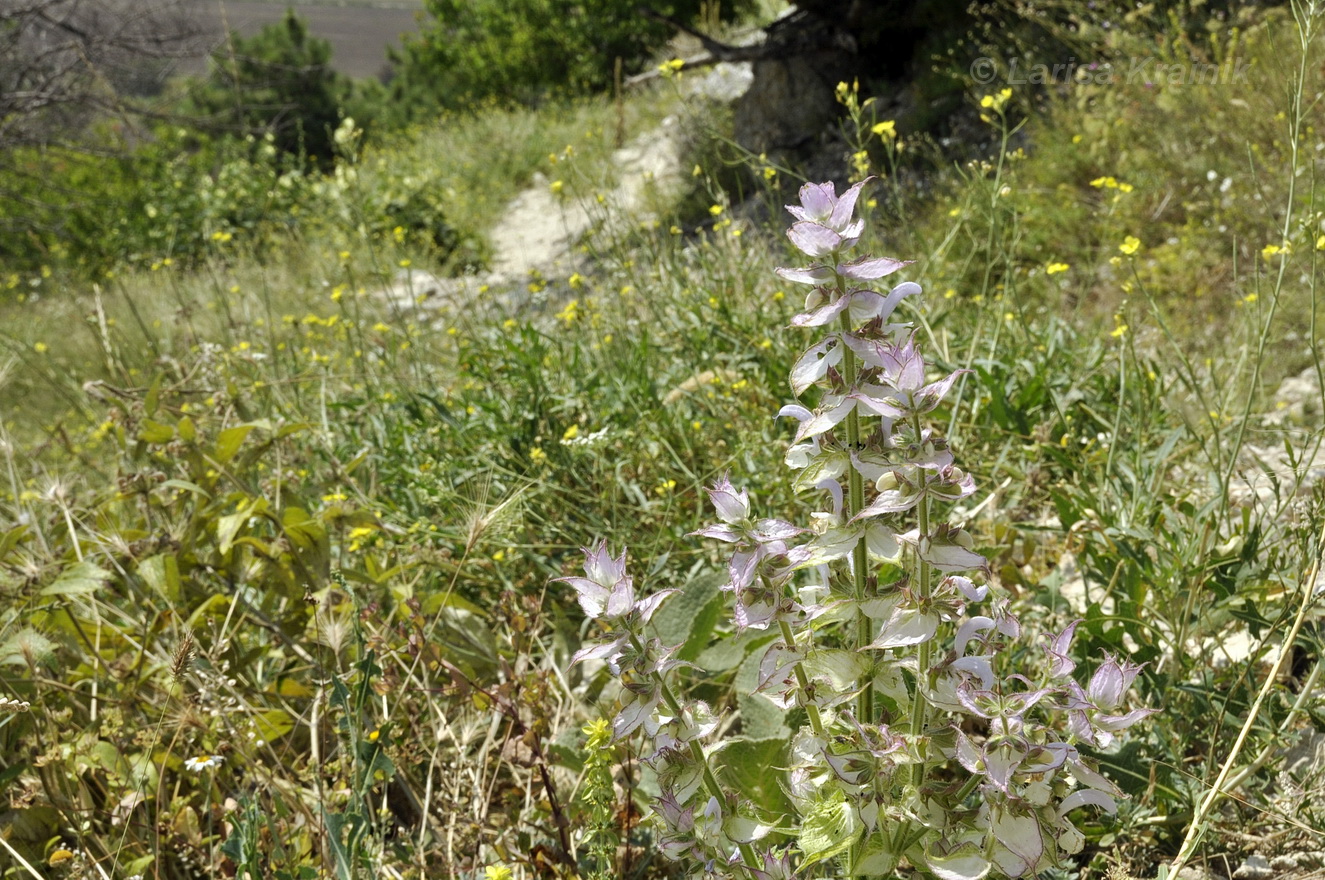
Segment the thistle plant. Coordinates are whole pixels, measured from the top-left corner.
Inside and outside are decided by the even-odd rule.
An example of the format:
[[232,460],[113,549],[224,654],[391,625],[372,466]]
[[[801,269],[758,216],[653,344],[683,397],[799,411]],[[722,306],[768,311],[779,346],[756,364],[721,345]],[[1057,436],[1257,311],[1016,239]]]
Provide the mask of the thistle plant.
[[723,776],[714,709],[679,689],[677,648],[647,634],[650,617],[675,589],[638,595],[623,552],[614,558],[603,543],[587,550],[584,577],[562,578],[575,589],[584,612],[609,630],[572,660],[600,659],[623,686],[623,705],[611,724],[615,740],[643,734],[643,756],[657,774],[660,793],[654,805],[660,851],[718,877],[884,876],[906,871],[947,880],[1026,876],[1058,864],[1085,844],[1071,817],[1081,807],[1113,812],[1122,794],[1078,748],[1105,748],[1151,709],[1125,709],[1126,695],[1141,667],[1107,654],[1082,685],[1070,654],[1077,622],[1034,640],[987,583],[988,567],[962,523],[942,520],[942,510],[975,492],[974,478],[956,465],[947,441],[927,421],[963,372],[933,377],[910,325],[894,318],[900,304],[921,294],[920,285],[906,280],[884,294],[869,287],[910,264],[891,258],[848,257],[865,229],[854,208],[866,180],[837,195],[832,183],[804,185],[787,236],[812,264],[776,270],[783,279],[810,287],[804,310],[791,324],[822,334],[794,363],[790,390],[815,404],[789,404],[779,412],[798,424],[785,460],[797,489],[820,500],[803,525],[754,515],[749,494],[724,476],[708,490],[718,521],[695,533],[729,547],[728,582],[735,631],[771,630],[778,636],[760,660],[758,689],[800,724],[777,761],[756,771],[778,774],[790,811],[775,813]]

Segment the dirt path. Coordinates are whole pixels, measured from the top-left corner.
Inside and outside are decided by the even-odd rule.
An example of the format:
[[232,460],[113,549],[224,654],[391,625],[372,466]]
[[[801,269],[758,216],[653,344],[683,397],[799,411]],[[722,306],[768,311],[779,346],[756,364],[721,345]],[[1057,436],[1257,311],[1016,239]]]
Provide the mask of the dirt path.
[[[668,116],[655,128],[643,133],[613,153],[609,162],[616,173],[616,187],[599,202],[557,197],[543,178],[514,198],[488,232],[494,256],[488,273],[460,278],[441,278],[423,271],[404,272],[383,294],[402,308],[449,309],[458,304],[473,302],[480,289],[506,290],[502,310],[517,311],[527,299],[525,285],[533,273],[548,278],[565,278],[581,266],[575,246],[600,223],[620,227],[645,220],[651,195],[658,194],[664,204],[682,186],[682,125],[678,116]],[[686,85],[687,93],[724,101],[735,101],[748,86],[752,75],[748,64],[721,64]]]
[[576,243],[602,218],[618,222],[641,219],[650,186],[665,194],[676,189],[680,181],[681,142],[679,120],[668,116],[658,128],[645,133],[611,155],[610,166],[616,170],[617,185],[601,204],[558,198],[544,181],[522,193],[509,203],[502,217],[494,226],[489,236],[494,254],[490,283],[520,281],[534,271],[545,273],[555,270],[559,264],[573,263],[572,251]]

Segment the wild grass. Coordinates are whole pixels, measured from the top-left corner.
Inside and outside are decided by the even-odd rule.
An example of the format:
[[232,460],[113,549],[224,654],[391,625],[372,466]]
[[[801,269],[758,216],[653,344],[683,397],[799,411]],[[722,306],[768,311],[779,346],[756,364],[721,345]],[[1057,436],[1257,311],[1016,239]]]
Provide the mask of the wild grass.
[[[701,487],[726,470],[753,476],[760,509],[779,516],[797,505],[779,464],[788,429],[767,417],[791,397],[782,382],[797,349],[786,323],[800,308],[771,270],[789,262],[778,219],[761,226],[729,207],[697,231],[639,230],[597,250],[577,279],[551,277],[540,292],[492,290],[436,313],[389,303],[376,293],[402,266],[425,267],[427,252],[391,235],[363,235],[353,217],[409,181],[479,230],[537,169],[551,180],[606,180],[615,109],[602,104],[452,119],[362,154],[340,218],[328,215],[271,249],[218,240],[202,265],[186,271],[160,257],[92,286],[21,277],[4,309],[4,532],[0,536],[0,681],[6,698],[30,703],[30,712],[1,715],[7,865],[21,876],[469,876],[671,875],[650,849],[637,757],[608,745],[587,765],[583,726],[611,714],[616,695],[604,678],[564,670],[587,630],[565,591],[549,585],[594,537],[633,548],[641,584],[682,587],[684,604],[658,626],[697,665],[685,685],[723,710],[733,732],[777,732],[783,722],[749,693],[756,638],[733,638],[714,598],[718,556],[685,535],[707,521]],[[1236,851],[1220,828],[1267,828],[1317,848],[1325,817],[1312,767],[1278,778],[1282,756],[1321,724],[1318,631],[1290,625],[1312,600],[1325,488],[1305,482],[1321,442],[1318,401],[1273,420],[1278,380],[1320,366],[1315,157],[1321,83],[1281,12],[1242,22],[1236,49],[1254,62],[1246,85],[1150,87],[1134,82],[1013,94],[1007,125],[975,123],[988,150],[961,167],[928,166],[923,190],[906,173],[878,183],[870,252],[920,257],[911,274],[926,287],[925,345],[946,369],[971,368],[944,424],[982,489],[965,514],[1001,590],[1044,632],[1078,616],[1083,657],[1107,648],[1148,664],[1138,685],[1147,704],[1162,709],[1124,749],[1098,757],[1131,796],[1115,824],[1091,824],[1083,871],[1118,865],[1138,875],[1179,851],[1189,825],[1207,832],[1194,858]],[[632,133],[664,111],[644,100],[627,106]],[[1207,794],[1225,764],[1237,798],[1216,803]],[[1215,50],[1173,42],[1171,51],[1215,57],[1233,43],[1224,30]],[[1248,659],[1221,659],[1235,637],[1250,641]],[[787,169],[772,177],[769,198],[796,183]],[[902,128],[903,155],[929,149]],[[560,177],[567,143],[581,173]],[[1227,747],[1246,730],[1240,760]],[[605,754],[615,787],[606,802]]]

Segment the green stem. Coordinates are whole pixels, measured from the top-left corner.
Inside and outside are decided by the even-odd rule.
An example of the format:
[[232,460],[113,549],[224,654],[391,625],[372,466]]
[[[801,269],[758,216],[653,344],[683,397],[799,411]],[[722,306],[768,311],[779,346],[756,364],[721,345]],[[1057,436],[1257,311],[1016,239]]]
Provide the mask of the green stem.
[[[692,756],[701,769],[705,787],[711,796],[717,799],[720,805],[726,807],[727,797],[709,763],[701,745],[695,740],[690,740],[689,745]],[[649,675],[659,687],[663,698],[675,718],[681,718],[683,713],[682,706],[663,677],[656,671]],[[752,846],[742,843],[739,846],[743,861],[747,869],[757,868],[761,863]],[[632,646],[642,654],[644,649],[637,636],[631,632],[630,637]]]
[[[863,478],[854,466],[848,466],[848,490],[843,520],[849,523],[864,506]],[[866,540],[862,535],[853,550],[854,597],[859,604],[866,598],[867,560]],[[858,713],[861,724],[872,723],[874,716],[874,693],[872,679],[866,682],[858,697]],[[855,353],[843,342],[843,375],[848,394],[854,392],[859,373]],[[861,447],[859,413],[853,408],[846,417],[846,425],[848,453],[857,453]],[[861,605],[857,607],[857,647],[862,648],[873,641],[872,626]],[[840,323],[844,334],[852,331],[848,309],[842,313]],[[846,286],[843,279],[838,277],[838,291],[840,296],[846,295]]]
[[[916,680],[911,717],[911,732],[917,743],[921,742],[927,724],[928,706],[924,691],[929,685],[929,670],[931,663],[931,642],[925,641],[918,647]],[[919,532],[916,553],[917,569],[915,591],[922,604],[929,599],[931,591],[931,568],[920,553],[920,546],[931,534],[929,496],[923,493],[917,506]],[[921,759],[913,768],[913,784],[919,790],[923,785],[926,773],[927,755],[921,754]],[[918,414],[913,414],[911,420],[915,438],[920,440],[922,428]]]
[[[898,825],[893,834],[894,852],[903,854],[922,839],[929,829],[926,825],[906,822]],[[973,774],[956,794],[952,802],[957,805],[961,805],[974,791],[981,782],[983,777]]]
[[[821,738],[826,736],[818,706],[806,701],[805,706],[814,733]],[[795,661],[793,668],[798,684],[803,694],[807,693],[809,686],[809,681],[800,661]],[[789,624],[784,620],[778,620],[785,643],[790,650],[794,650],[796,644],[794,635]]]
[[[1311,61],[1310,49],[1316,38],[1317,7],[1313,2],[1304,7],[1293,4],[1294,14],[1298,24],[1301,56],[1291,95],[1291,114],[1289,118],[1289,157],[1286,199],[1280,243],[1287,244],[1296,222],[1295,205],[1298,173],[1301,169],[1299,152],[1306,109],[1303,105],[1305,82]],[[1267,345],[1281,296],[1290,260],[1286,254],[1279,259],[1268,310],[1259,333],[1251,380],[1225,471],[1222,475],[1221,494],[1226,498],[1243,445],[1259,390]],[[1222,511],[1225,521],[1231,524],[1232,504],[1223,504]]]

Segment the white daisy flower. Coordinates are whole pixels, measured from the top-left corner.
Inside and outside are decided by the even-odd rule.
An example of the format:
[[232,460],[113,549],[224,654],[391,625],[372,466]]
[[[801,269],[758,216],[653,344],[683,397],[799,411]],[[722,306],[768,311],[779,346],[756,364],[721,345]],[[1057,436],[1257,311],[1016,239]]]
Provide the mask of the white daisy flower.
[[202,755],[188,758],[184,762],[185,769],[195,772],[200,772],[203,770],[219,766],[223,761],[222,757],[218,755]]

